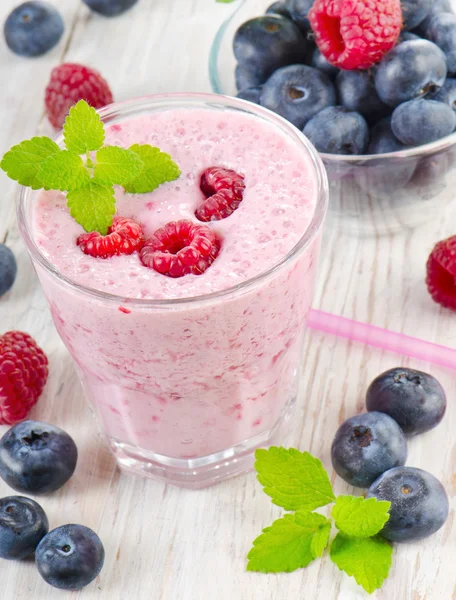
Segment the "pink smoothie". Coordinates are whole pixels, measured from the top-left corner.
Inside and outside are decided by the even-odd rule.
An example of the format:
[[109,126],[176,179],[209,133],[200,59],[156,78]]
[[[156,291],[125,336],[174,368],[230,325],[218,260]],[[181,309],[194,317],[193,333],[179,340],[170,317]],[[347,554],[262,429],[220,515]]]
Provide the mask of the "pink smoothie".
[[[117,213],[142,223],[146,236],[170,221],[195,218],[194,213],[203,196],[198,184],[202,171],[211,166],[225,166],[245,175],[246,191],[239,209],[226,219],[209,223],[223,242],[219,256],[203,275],[172,279],[143,266],[137,254],[103,260],[84,255],[75,243],[82,229],[69,215],[63,193],[41,192],[36,201],[33,234],[39,249],[58,271],[77,284],[118,297],[103,297],[66,285],[38,266],[38,272],[59,333],[75,360],[87,394],[114,446],[176,459],[197,458],[234,447],[254,437],[272,431],[296,394],[303,330],[312,295],[318,239],[275,271],[240,290],[228,290],[274,267],[296,246],[308,227],[316,207],[318,192],[315,168],[299,142],[266,121],[238,111],[182,108],[129,118],[108,127],[106,143],[128,147],[134,143],[149,143],[169,153],[181,168],[182,177],[146,195],[129,195],[117,189]],[[165,305],[144,300],[183,299],[224,291],[216,297]]]

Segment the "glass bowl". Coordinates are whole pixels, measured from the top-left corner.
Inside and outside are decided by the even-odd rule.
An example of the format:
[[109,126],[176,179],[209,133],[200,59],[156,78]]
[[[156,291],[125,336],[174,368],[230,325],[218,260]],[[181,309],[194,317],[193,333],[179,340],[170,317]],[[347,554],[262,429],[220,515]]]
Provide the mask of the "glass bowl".
[[[456,197],[456,132],[435,142],[404,151],[385,154],[354,156],[345,156],[330,154],[321,154],[330,181],[330,216],[335,224],[347,230],[363,235],[390,233],[407,228],[412,228],[429,221]],[[234,73],[236,62],[232,47],[232,41],[237,28],[248,19],[264,14],[272,0],[239,0],[233,7],[233,13],[222,25],[217,33],[211,49],[209,60],[209,74],[213,92],[230,96],[237,94]]]

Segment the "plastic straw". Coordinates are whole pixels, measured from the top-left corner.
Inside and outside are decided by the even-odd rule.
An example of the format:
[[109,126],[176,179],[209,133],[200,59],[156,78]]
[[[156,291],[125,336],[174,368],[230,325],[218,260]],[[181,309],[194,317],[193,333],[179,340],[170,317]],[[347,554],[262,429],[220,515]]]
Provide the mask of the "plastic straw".
[[311,310],[308,317],[308,326],[316,330],[359,342],[428,362],[456,370],[456,350],[399,333],[375,326],[359,322],[317,310]]

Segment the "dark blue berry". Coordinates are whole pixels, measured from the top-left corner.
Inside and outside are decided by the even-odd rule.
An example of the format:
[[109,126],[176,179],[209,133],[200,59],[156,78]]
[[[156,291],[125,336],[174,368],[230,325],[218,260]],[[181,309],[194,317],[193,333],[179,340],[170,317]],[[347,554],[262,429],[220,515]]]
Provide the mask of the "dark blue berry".
[[405,41],[418,40],[422,38],[418,35],[414,33],[406,31],[402,31],[399,37],[399,43],[401,43]]
[[448,104],[452,109],[452,110],[456,111],[456,79],[447,78],[443,86],[439,91],[432,99]]
[[237,97],[260,105],[260,97],[262,89],[262,86],[257,86],[259,87],[246,88],[238,92]]
[[17,264],[14,255],[10,249],[4,245],[0,243],[0,297],[10,290],[16,278],[17,272]]
[[430,13],[434,0],[401,0],[401,6],[404,25],[404,29],[409,30],[415,29],[428,15]]
[[64,22],[58,10],[48,2],[38,1],[28,1],[15,8],[9,15],[4,24],[4,34],[7,45],[13,52],[21,56],[32,57],[43,55],[55,46],[62,37],[64,30]]
[[101,15],[109,17],[114,17],[119,15],[125,12],[135,5],[139,0],[82,0],[92,11],[96,12]]
[[64,485],[73,474],[77,463],[77,448],[72,438],[63,430],[55,426],[41,422],[28,420],[14,426],[4,434],[0,441],[0,475],[9,486],[20,492],[39,494],[43,494],[55,491]]
[[332,463],[335,470],[346,482],[357,487],[369,487],[382,473],[396,466],[404,465],[407,457],[407,444],[405,436],[396,421],[384,413],[376,412],[369,412],[347,419],[339,428],[333,441],[331,451]]
[[260,79],[269,77],[275,70],[286,65],[303,62],[306,55],[306,41],[297,27],[292,21],[276,15],[267,15],[249,20],[240,26],[234,35],[233,46],[234,54],[239,64],[245,69],[256,75]]
[[261,96],[261,105],[281,115],[300,129],[316,114],[323,109],[336,103],[336,95],[334,86],[328,76],[317,70],[305,65],[293,65],[277,70],[264,84]]
[[368,389],[366,397],[366,406],[369,411],[379,411],[387,414],[395,420],[406,434],[411,435],[422,433],[438,425],[444,416],[446,408],[446,398],[444,390],[437,380],[432,376],[423,372],[407,368],[394,368],[383,373],[373,380]]
[[369,133],[368,126],[364,118],[358,113],[350,110],[344,107],[337,106],[326,108],[313,117],[305,126],[303,132],[309,139],[318,151],[323,153],[345,155],[353,155],[364,154],[367,148],[369,139]]
[[448,105],[438,101],[422,99],[407,101],[400,105],[394,110],[391,121],[391,126],[394,134],[403,144],[416,146],[428,143],[442,138],[452,133],[456,124],[456,114]]
[[266,14],[275,14],[281,16],[285,18],[291,19],[291,14],[286,2],[277,1],[271,4],[266,10]]
[[431,10],[428,15],[424,20],[417,28],[416,33],[423,37],[426,37],[426,33],[432,19],[435,15],[443,13],[454,13],[451,4],[450,0],[434,0]]
[[327,61],[318,48],[316,47],[313,52],[311,60],[311,66],[323,72],[328,75],[333,80],[339,72],[339,69]]
[[[407,149],[394,135],[391,128],[391,117],[387,117],[383,119],[372,128],[370,135],[370,139],[367,154],[379,154],[395,152]],[[409,176],[405,184],[410,178]]]
[[237,65],[235,69],[235,75],[236,87],[238,91],[243,90],[247,88],[262,86],[266,79],[266,78],[258,76],[258,74],[251,72],[244,68],[239,65]]
[[426,40],[411,40],[399,44],[383,57],[376,71],[374,79],[376,90],[381,100],[389,106],[394,107],[405,101],[433,95],[441,88],[447,75],[446,58],[442,51],[434,44]]
[[357,112],[363,115],[367,122],[372,124],[376,123],[390,113],[390,108],[380,100],[376,90],[374,84],[371,74],[367,71],[349,71],[341,70],[336,79],[336,88],[338,93],[339,103],[350,110]]
[[447,64],[447,69],[449,74],[456,74],[456,15],[448,13],[440,13],[432,18],[426,31],[426,36],[429,40],[437,45],[443,52],[446,58]]
[[431,474],[423,470],[410,467],[397,467],[386,472],[375,481],[369,489],[366,498],[375,498],[379,500],[391,502],[390,517],[380,534],[391,542],[404,542],[421,539],[429,536],[441,528],[447,519],[449,511],[449,504],[446,492],[439,480]]
[[289,0],[288,4],[292,19],[298,26],[305,36],[308,37],[312,30],[311,29],[310,22],[308,18],[308,13],[314,2],[314,0]]
[[47,534],[49,526],[47,517],[44,511],[40,505],[31,499],[19,496],[8,496],[0,499],[0,558],[14,560],[21,560],[31,555],[35,550],[42,538]]
[[69,590],[78,590],[88,585],[98,576],[103,566],[105,554],[103,545],[97,534],[87,527],[81,525],[69,524],[54,529],[44,537],[38,546],[35,557],[37,567],[40,574],[47,583],[57,588]]

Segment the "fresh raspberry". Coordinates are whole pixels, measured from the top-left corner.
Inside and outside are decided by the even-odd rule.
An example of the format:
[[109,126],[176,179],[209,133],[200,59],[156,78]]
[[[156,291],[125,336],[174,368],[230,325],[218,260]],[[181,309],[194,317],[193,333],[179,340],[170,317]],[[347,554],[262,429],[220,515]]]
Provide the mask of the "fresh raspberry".
[[31,409],[37,402],[44,388],[48,375],[48,360],[44,353],[30,336],[18,331],[10,331],[0,336],[0,424],[7,424],[12,425],[25,419]]
[[195,213],[198,219],[205,222],[224,219],[232,214],[238,207],[243,198],[245,189],[244,176],[239,174],[232,170],[221,167],[210,167],[203,172],[200,183],[200,188],[207,199],[198,207]]
[[402,25],[402,14],[400,0],[315,0],[313,5],[308,15],[315,36],[315,40],[321,52],[329,62],[339,68],[348,70],[359,69],[367,69],[379,62],[382,57],[394,46],[399,36]]
[[427,262],[427,274],[426,283],[429,291],[434,301],[447,308],[456,310],[456,236],[453,236],[436,244]]
[[84,100],[94,108],[101,108],[113,102],[113,96],[107,83],[98,71],[79,64],[65,63],[53,69],[50,80],[45,91],[45,104],[49,120],[55,128],[63,128],[64,122],[70,108],[80,100]]
[[162,274],[175,278],[189,274],[200,275],[211,265],[218,255],[220,248],[220,244],[215,234],[208,226],[195,224],[189,220],[181,220],[176,222],[169,222],[164,227],[157,230],[146,242],[140,254],[140,259],[145,266],[153,269]]
[[93,232],[82,234],[77,238],[77,244],[84,253],[96,258],[101,258],[105,259],[112,256],[124,254],[128,255],[140,250],[144,244],[144,237],[141,225],[130,219],[117,216],[108,230],[108,234],[103,236],[98,232]]

